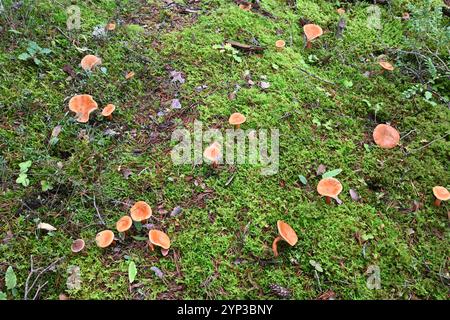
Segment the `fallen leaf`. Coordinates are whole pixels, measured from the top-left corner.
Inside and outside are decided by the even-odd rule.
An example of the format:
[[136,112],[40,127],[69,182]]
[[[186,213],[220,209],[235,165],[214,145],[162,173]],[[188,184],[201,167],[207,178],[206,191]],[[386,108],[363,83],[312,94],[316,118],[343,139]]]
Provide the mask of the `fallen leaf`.
[[158,278],[162,279],[164,278],[164,274],[158,267],[154,266],[153,266],[149,269],[153,271]]
[[349,192],[352,199],[352,200],[357,201],[361,200],[360,199],[360,196],[358,194],[354,189],[350,189]]
[[125,79],[129,80],[130,79],[134,77],[135,75],[136,74],[132,71],[130,72],[129,72],[125,75]]
[[265,81],[261,81],[260,83],[260,87],[263,89],[268,89],[270,87],[270,83]]
[[181,109],[182,107],[180,102],[179,99],[172,99],[171,106],[172,109]]
[[57,229],[51,225],[47,223],[39,223],[37,226],[38,230],[39,229],[50,231],[56,231]]
[[70,290],[77,290],[81,289],[81,274],[80,267],[76,266],[77,265],[73,265],[68,267],[67,271],[69,275],[66,282],[67,288]]
[[181,84],[185,83],[185,78],[183,78],[182,72],[176,71],[175,70],[170,72],[170,76],[172,77],[172,82],[179,82]]
[[320,164],[317,169],[316,174],[318,176],[319,176],[325,173],[326,169],[326,166],[322,164]]
[[60,125],[58,125],[53,128],[51,136],[55,138],[59,135],[62,129],[62,126]]
[[178,206],[174,208],[170,214],[171,217],[174,217],[179,215],[183,210],[181,207]]

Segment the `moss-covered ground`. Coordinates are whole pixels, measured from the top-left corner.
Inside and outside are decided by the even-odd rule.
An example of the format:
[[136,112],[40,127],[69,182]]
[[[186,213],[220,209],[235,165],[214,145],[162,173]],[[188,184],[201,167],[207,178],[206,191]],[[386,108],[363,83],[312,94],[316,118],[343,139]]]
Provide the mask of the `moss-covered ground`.
[[[433,206],[433,186],[449,187],[449,107],[444,102],[448,80],[436,84],[431,96],[403,94],[418,83],[404,72],[409,65],[398,63],[394,71],[382,73],[376,59],[381,55],[396,64],[395,50],[406,48],[412,22],[400,19],[414,1],[398,1],[378,6],[381,29],[367,27],[374,14],[368,2],[298,0],[294,6],[279,0],[262,0],[260,10],[244,11],[233,1],[167,1],[145,0],[53,1],[23,1],[21,6],[6,0],[0,18],[0,290],[10,299],[23,299],[32,256],[34,268],[43,268],[60,258],[54,266],[40,277],[28,295],[39,299],[57,299],[62,292],[73,299],[278,299],[269,286],[275,284],[290,289],[292,299],[315,299],[325,294],[340,299],[448,299],[449,255],[448,205]],[[172,131],[181,128],[192,130],[194,120],[202,121],[205,128],[228,129],[228,115],[239,111],[248,117],[243,129],[277,128],[280,133],[279,171],[276,175],[261,176],[260,166],[250,164],[210,166],[174,165],[170,157]],[[145,238],[149,229],[138,225],[133,234],[104,250],[95,246],[95,235],[106,227],[115,231],[115,223],[138,200],[146,201],[154,211],[149,223],[169,234],[173,244],[167,257],[149,250]],[[101,107],[111,102],[118,107],[110,122],[95,111],[87,124],[78,123],[68,108],[68,99],[79,93],[91,94]],[[318,165],[326,165],[326,170],[343,169],[336,177],[343,183],[342,204],[327,205],[316,191]],[[402,138],[398,147],[388,150],[375,146],[371,133],[378,123],[389,123],[399,130]],[[277,233],[277,219],[289,223],[299,236],[296,246],[281,245],[279,258],[273,258],[271,244]],[[236,59],[212,46],[224,44],[226,39],[264,47],[264,52],[249,53],[238,49]],[[301,22],[307,20],[322,26],[325,33],[306,50]],[[40,64],[18,58],[29,46],[28,40],[52,51],[39,56]],[[102,66],[89,75],[78,66],[82,57],[89,53],[102,57]],[[81,30],[68,30],[66,8],[73,3],[81,9]],[[69,266],[81,268],[81,288],[69,290],[66,284]],[[371,290],[367,285],[371,265],[380,267],[381,289]],[[101,38],[93,37],[93,29],[115,20],[118,27]],[[3,280],[10,265],[18,278],[15,290],[9,290]],[[19,163],[32,162],[27,172],[28,186],[15,182],[20,172]],[[87,248],[80,254],[71,254],[70,245],[76,238],[85,238]],[[340,7],[346,8],[343,38],[336,37]],[[129,285],[128,266],[133,260],[138,270],[135,281]],[[436,49],[444,63],[448,65],[448,43]],[[39,222],[49,223],[58,230],[51,232],[36,229]],[[273,43],[280,38],[286,40],[286,49],[277,52]],[[180,71],[185,83],[172,81],[171,71]],[[354,189],[362,199],[354,202],[348,190]],[[177,98],[183,108],[170,109],[171,101]],[[169,215],[177,205],[183,209],[176,217]],[[151,267],[159,268],[165,277],[157,277]],[[60,134],[52,139],[52,131],[60,125]],[[260,81],[268,82],[270,87],[262,90]],[[136,75],[127,81],[125,75],[132,71]],[[307,178],[306,186],[300,181],[299,174]],[[321,264],[317,271],[310,261]]]

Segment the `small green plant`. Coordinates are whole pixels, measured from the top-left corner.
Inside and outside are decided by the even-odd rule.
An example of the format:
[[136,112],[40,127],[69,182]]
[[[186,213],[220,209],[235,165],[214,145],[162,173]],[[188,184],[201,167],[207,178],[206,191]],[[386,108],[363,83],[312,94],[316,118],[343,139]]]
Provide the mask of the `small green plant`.
[[128,270],[129,282],[132,283],[133,283],[137,274],[137,270],[136,265],[133,261],[130,261],[128,266]]
[[[17,295],[17,289],[16,291],[17,282],[17,278],[12,266],[9,266],[5,274],[5,281],[6,289],[11,291],[12,295],[15,296]],[[6,294],[2,292],[0,292],[0,300],[6,300]]]
[[376,123],[376,118],[378,113],[382,110],[383,104],[384,103],[377,103],[374,105],[370,104],[372,103],[366,99],[361,100],[369,107],[369,109],[373,111],[374,113],[374,119]]
[[41,188],[43,192],[45,192],[53,189],[53,187],[50,182],[47,181],[47,180],[43,180],[39,183],[41,183]]
[[218,49],[221,53],[223,53],[227,56],[232,57],[235,61],[239,63],[242,62],[242,58],[238,55],[239,53],[239,51],[233,47],[232,46],[231,44],[227,43],[224,45],[214,45],[213,47],[214,49]]
[[25,188],[26,187],[30,184],[30,180],[28,178],[27,173],[32,164],[32,161],[30,160],[28,161],[26,161],[19,164],[20,172],[18,178],[16,179],[16,183],[22,184]]
[[53,52],[50,49],[46,48],[41,48],[36,42],[32,41],[28,41],[28,45],[26,51],[26,52],[21,53],[18,57],[19,60],[26,61],[31,60],[38,66],[42,64],[41,58]]

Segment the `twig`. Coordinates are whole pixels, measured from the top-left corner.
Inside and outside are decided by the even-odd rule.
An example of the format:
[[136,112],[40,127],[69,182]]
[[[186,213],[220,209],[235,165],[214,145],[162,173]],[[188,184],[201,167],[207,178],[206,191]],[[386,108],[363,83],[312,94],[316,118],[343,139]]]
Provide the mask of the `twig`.
[[95,195],[93,197],[93,201],[94,207],[96,210],[97,215],[102,225],[106,225],[106,224],[103,219],[96,204]]
[[411,154],[411,153],[419,151],[427,147],[433,143],[437,141],[441,140],[445,138],[449,135],[450,135],[450,132],[448,133],[442,137],[436,139],[421,147],[416,149],[414,149],[408,152],[407,154]]
[[323,79],[301,68],[299,68],[299,70],[308,75],[316,79],[329,84],[334,85],[336,86],[337,84],[328,80]]
[[[44,268],[40,268],[34,269],[33,257],[31,254],[30,259],[30,272],[26,280],[25,287],[24,300],[28,300],[28,295],[34,287],[36,284],[39,278],[46,272],[52,268],[59,262],[65,258],[63,257],[59,258],[52,262],[51,264]],[[34,300],[37,296],[40,291],[47,283],[46,281],[44,284],[38,286],[38,288],[33,299]],[[37,273],[37,275],[33,282],[32,283],[29,287],[29,283],[33,274],[34,274]]]

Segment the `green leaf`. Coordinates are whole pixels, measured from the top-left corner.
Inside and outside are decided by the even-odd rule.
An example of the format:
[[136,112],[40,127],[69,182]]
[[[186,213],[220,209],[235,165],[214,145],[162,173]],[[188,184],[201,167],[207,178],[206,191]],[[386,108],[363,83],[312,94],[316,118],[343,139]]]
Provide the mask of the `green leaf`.
[[353,87],[353,82],[348,80],[343,80],[343,84],[346,88],[350,88]]
[[40,51],[41,54],[50,54],[52,51],[50,49],[46,48],[42,48]]
[[323,267],[322,269],[321,264],[313,260],[310,260],[309,263],[314,267],[317,272],[323,272]]
[[274,70],[278,70],[279,68],[279,66],[273,63],[272,66],[272,67]]
[[361,238],[363,241],[367,241],[375,238],[374,237],[372,234],[365,234],[361,236]]
[[425,94],[425,99],[430,100],[432,97],[432,93],[428,91],[426,91]]
[[133,283],[137,274],[137,269],[135,263],[132,261],[131,260],[128,267],[128,271],[129,281],[131,283]]
[[7,296],[6,295],[4,292],[0,291],[0,300],[7,300]]
[[301,182],[303,185],[307,185],[307,180],[305,176],[301,175],[299,175],[299,178]]
[[20,60],[26,61],[27,60],[32,57],[27,53],[23,53],[19,55],[18,58]]
[[27,176],[28,175],[24,173],[20,173],[18,178],[16,179],[16,183],[22,184],[25,187],[29,186],[30,182],[30,181]]
[[39,61],[39,59],[35,57],[36,58],[33,58],[34,63],[37,65],[41,65],[42,63],[40,59]]
[[15,288],[17,284],[17,279],[13,269],[10,265],[7,269],[5,276],[5,282],[7,289],[11,290]]
[[137,241],[148,241],[148,237],[138,236],[132,236],[133,239]]
[[41,188],[43,192],[45,192],[49,190],[52,190],[53,188],[53,187],[48,181],[44,180],[43,180],[39,183],[41,183]]
[[329,178],[334,177],[341,173],[342,171],[342,169],[337,169],[333,170],[326,172],[322,175],[322,178]]
[[21,173],[26,173],[31,166],[32,165],[32,161],[30,160],[23,162],[19,164],[20,172]]

